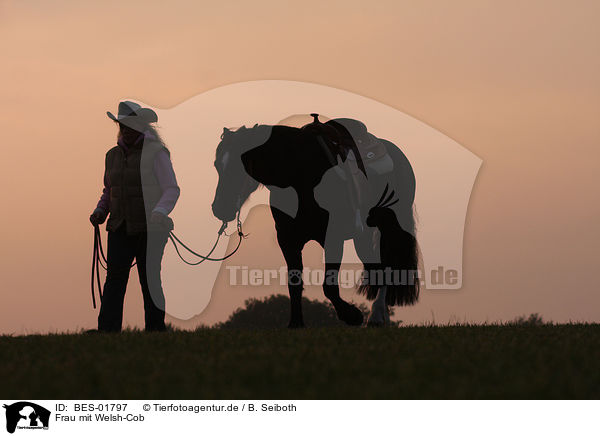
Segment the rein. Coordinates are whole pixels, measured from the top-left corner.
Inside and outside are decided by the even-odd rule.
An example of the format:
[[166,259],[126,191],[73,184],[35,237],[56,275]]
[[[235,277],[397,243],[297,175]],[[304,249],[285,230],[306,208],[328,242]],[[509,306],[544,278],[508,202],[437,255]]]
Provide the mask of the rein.
[[[240,217],[240,211],[238,210],[236,218],[237,222],[237,234],[239,238],[237,245],[233,251],[225,256],[220,258],[214,258],[210,257],[216,248],[222,234],[224,233],[227,226],[227,222],[223,222],[217,236],[216,241],[207,255],[202,255],[194,251],[186,245],[170,230],[168,237],[173,245],[178,256],[184,263],[194,266],[198,265],[207,260],[212,261],[222,261],[227,259],[237,252],[241,245],[242,240],[245,236],[242,230],[242,225]],[[101,303],[103,297],[101,289],[100,272],[100,267],[107,271],[108,263],[103,248],[100,233],[99,225],[94,225],[94,235],[91,280],[91,289],[93,308],[96,309],[95,286],[97,283],[99,299]],[[180,253],[177,243],[191,254],[200,258],[199,262],[191,262],[186,260]],[[129,269],[136,265],[135,261],[129,268]]]
[[[236,248],[232,252],[221,258],[211,258],[211,256],[219,242],[221,236],[225,231],[228,223],[224,222],[218,232],[217,239],[208,254],[202,255],[195,252],[182,242],[172,231],[169,233],[169,237],[180,259],[186,264],[194,266],[198,265],[207,260],[212,261],[222,261],[227,259],[237,252],[241,245],[242,240],[245,236],[242,231],[242,224],[240,218],[240,212],[238,211],[236,216],[237,224],[237,234],[239,238]],[[178,243],[191,254],[200,258],[199,262],[189,262],[182,256],[178,248],[177,243]]]

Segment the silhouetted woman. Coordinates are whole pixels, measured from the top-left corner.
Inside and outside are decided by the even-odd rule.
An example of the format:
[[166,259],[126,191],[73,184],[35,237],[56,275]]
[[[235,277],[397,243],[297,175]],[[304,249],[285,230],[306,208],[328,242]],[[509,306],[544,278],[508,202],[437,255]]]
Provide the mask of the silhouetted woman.
[[165,300],[160,277],[161,261],[169,232],[173,227],[172,221],[168,216],[176,204],[180,192],[170,159],[170,154],[152,123],[158,120],[157,114],[152,110],[129,101],[124,101],[119,104],[117,117],[107,111],[108,116],[119,125],[117,145],[106,153],[103,194],[90,218],[92,225],[102,224],[107,219],[108,242],[107,255],[107,273],[98,320],[98,331],[121,331],[122,325],[124,299],[131,266],[135,258],[143,295],[146,331],[165,331]]

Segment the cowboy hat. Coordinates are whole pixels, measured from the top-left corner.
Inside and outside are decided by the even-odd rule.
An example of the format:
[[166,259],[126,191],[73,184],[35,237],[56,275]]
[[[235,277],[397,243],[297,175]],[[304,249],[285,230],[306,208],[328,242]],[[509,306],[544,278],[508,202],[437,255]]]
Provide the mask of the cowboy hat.
[[113,115],[111,112],[107,111],[107,116],[114,121],[133,128],[158,121],[158,116],[152,109],[146,108],[142,108],[139,104],[129,101],[123,101],[119,103],[117,116]]

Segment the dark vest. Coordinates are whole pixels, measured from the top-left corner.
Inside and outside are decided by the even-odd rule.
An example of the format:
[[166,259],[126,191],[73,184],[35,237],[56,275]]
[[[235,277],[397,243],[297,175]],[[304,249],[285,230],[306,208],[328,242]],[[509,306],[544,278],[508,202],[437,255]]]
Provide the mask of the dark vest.
[[162,191],[154,171],[154,160],[156,153],[162,150],[169,151],[157,141],[145,140],[143,147],[131,147],[126,154],[124,149],[118,145],[107,151],[105,163],[106,173],[110,183],[110,215],[107,222],[107,231],[114,231],[125,221],[127,233],[147,232],[147,223],[152,212],[162,195]]

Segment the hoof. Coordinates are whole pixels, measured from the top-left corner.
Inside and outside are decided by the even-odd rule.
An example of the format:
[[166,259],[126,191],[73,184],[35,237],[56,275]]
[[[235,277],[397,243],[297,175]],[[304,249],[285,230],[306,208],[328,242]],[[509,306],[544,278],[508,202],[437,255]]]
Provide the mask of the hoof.
[[372,321],[374,320],[368,320],[367,323],[367,327],[377,328],[381,328],[386,326],[386,324],[382,322]]
[[346,324],[354,326],[358,326],[362,325],[363,321],[363,316],[361,311],[356,307],[350,304],[346,303],[345,302],[345,306],[338,311],[338,318],[346,323]]
[[102,331],[95,329],[89,329],[82,332],[85,334],[98,334],[102,333]]
[[389,324],[389,316],[386,317],[383,313],[375,311],[370,314],[370,315],[367,320],[367,327],[384,327]]
[[85,330],[83,333],[87,335],[106,334],[118,334],[122,332],[119,330],[112,330],[92,329],[88,329],[90,330]]

